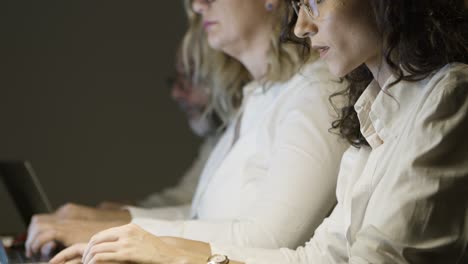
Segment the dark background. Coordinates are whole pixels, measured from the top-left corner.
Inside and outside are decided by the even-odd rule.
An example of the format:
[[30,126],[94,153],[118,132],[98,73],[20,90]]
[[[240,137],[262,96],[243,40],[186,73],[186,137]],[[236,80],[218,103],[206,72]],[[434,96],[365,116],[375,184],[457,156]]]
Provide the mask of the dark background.
[[[31,161],[54,207],[69,201],[92,205],[104,199],[109,200],[135,199],[174,183],[189,165],[199,143],[197,138],[191,134],[183,115],[169,97],[166,78],[173,73],[174,53],[186,27],[182,0],[142,0],[42,1],[3,0],[0,4],[1,33],[0,71],[0,159],[27,159]],[[10,233],[20,230],[22,226],[4,187],[0,185],[0,234]]]

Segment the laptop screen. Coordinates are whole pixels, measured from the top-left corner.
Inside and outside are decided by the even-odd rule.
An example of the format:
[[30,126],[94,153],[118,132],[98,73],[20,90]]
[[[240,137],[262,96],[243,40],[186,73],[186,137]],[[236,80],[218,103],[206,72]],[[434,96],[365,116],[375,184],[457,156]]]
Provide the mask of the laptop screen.
[[28,226],[32,216],[35,214],[44,213],[52,213],[52,208],[29,162],[25,161],[0,161],[0,177],[9,193],[25,225]]

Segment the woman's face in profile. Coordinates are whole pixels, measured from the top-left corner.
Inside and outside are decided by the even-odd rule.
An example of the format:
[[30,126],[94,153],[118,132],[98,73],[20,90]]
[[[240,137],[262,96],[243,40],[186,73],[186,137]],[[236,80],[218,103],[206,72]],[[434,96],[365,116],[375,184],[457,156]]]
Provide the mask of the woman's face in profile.
[[[298,14],[298,20],[295,27],[294,32],[298,37],[310,38],[312,47],[319,51],[322,59],[327,63],[331,73],[339,77],[344,76],[364,63],[368,63],[377,60],[379,63],[381,59],[381,41],[374,18],[373,17],[370,2],[375,0],[305,0],[306,7],[303,5]],[[311,16],[307,5],[311,6],[315,5],[315,9]]]
[[271,19],[265,7],[266,0],[192,0],[192,7],[193,11],[200,15],[202,19],[202,25],[207,34],[209,44],[213,48],[224,51],[228,50],[245,49],[249,47],[239,47],[239,43],[254,43],[256,38],[263,34],[268,34],[271,30]]

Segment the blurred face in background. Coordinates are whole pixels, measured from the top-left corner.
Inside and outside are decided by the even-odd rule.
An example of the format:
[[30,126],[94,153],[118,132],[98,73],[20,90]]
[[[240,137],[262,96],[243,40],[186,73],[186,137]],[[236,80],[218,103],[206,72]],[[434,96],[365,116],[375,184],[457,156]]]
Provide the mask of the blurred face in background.
[[206,32],[209,44],[212,48],[223,51],[233,56],[239,53],[239,51],[255,45],[259,38],[270,37],[272,33],[272,20],[268,10],[265,8],[266,0],[192,0],[192,8],[194,12],[199,14],[202,18],[203,27]]
[[182,64],[178,63],[176,66],[176,75],[174,79],[170,81],[171,92],[171,96],[178,105],[181,110],[185,113],[192,131],[198,136],[203,137],[213,132],[218,128],[212,114],[204,114],[209,101],[209,96],[206,89],[203,87],[194,86],[191,79],[185,74]]

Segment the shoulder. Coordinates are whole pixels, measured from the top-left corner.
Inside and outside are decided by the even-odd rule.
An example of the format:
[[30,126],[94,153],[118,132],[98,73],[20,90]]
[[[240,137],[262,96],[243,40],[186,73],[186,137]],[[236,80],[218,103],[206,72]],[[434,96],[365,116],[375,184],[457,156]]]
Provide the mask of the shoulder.
[[330,96],[335,93],[344,89],[346,84],[339,79],[331,75],[326,65],[320,61],[316,61],[316,62],[305,64],[298,73],[293,76],[290,80],[284,83],[280,89],[278,101],[278,105],[281,105],[282,112],[288,112],[296,110],[303,111],[312,111],[322,113],[328,113],[336,117],[334,109],[329,100]]
[[[441,69],[425,80],[425,95],[422,104],[416,108],[417,110],[406,141],[411,142],[410,146],[407,150],[406,155],[416,157],[419,163],[423,160],[428,164],[440,162],[441,157],[439,154],[444,153],[453,160],[456,157],[451,155],[463,149],[461,152],[466,152],[467,144],[460,144],[468,128],[468,65],[458,64],[450,64]],[[433,159],[439,159],[437,162]]]
[[281,93],[290,100],[310,100],[318,102],[328,101],[328,97],[332,94],[344,89],[345,87],[344,82],[330,73],[327,66],[321,61],[315,61],[315,62],[304,64],[301,68],[299,72],[294,75],[291,79],[281,85]]
[[425,86],[431,89],[431,94],[430,98],[434,99],[451,93],[456,90],[460,90],[461,89],[466,90],[468,82],[468,65],[459,63],[453,63],[447,65],[436,72],[430,77],[424,81],[428,84]]
[[317,92],[325,92],[333,88],[338,88],[342,85],[342,81],[338,78],[334,76],[329,72],[328,67],[324,62],[319,60],[320,61],[315,61],[304,64],[297,73],[293,76],[289,82],[290,86],[301,89],[307,88],[310,90]]
[[440,120],[444,115],[446,119],[451,115],[457,112],[466,104],[468,97],[468,64],[454,63],[447,65],[423,81],[425,84],[426,91],[428,95],[421,109],[420,113],[433,120],[437,115]]
[[439,70],[433,75],[432,79],[439,80],[451,81],[464,80],[466,81],[468,77],[468,64],[460,63],[450,63],[452,64],[448,64]]

